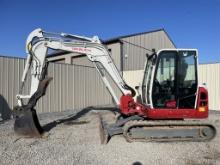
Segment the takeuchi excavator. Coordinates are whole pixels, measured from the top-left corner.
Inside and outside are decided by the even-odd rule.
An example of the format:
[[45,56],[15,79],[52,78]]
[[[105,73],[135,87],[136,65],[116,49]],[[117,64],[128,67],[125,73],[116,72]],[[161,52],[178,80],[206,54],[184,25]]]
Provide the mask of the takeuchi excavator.
[[[17,134],[32,137],[40,137],[44,132],[39,122],[36,111],[34,108],[37,102],[45,93],[48,85],[52,78],[47,76],[47,72],[48,62],[45,60],[49,49],[66,51],[86,55],[93,64],[99,73],[106,87],[112,96],[120,111],[116,122],[110,125],[100,117],[101,139],[103,143],[107,143],[111,136],[121,134],[123,134],[128,142],[139,141],[207,141],[213,139],[216,134],[216,129],[212,124],[208,123],[201,119],[207,118],[209,113],[208,104],[208,94],[207,89],[203,86],[198,84],[198,53],[196,49],[164,49],[157,52],[153,51],[147,57],[142,84],[134,90],[133,88],[126,84],[116,67],[105,45],[103,45],[97,36],[91,38],[63,33],[56,33],[46,32],[41,29],[36,29],[30,33],[27,39],[26,44],[27,59],[22,78],[22,84],[19,93],[16,97],[18,101],[18,105],[14,109],[14,114],[15,118],[14,129]],[[31,70],[31,88],[28,95],[22,94],[27,75],[29,70]],[[106,72],[108,73],[122,93],[121,97],[118,99],[106,76]],[[135,100],[136,91],[139,93],[139,99]]]

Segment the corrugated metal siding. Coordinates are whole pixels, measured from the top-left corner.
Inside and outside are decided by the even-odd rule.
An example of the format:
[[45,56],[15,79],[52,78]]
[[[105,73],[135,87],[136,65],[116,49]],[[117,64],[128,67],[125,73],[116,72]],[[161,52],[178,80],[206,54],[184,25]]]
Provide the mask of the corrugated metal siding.
[[93,63],[90,61],[89,60],[87,56],[85,55],[80,55],[82,56],[72,57],[71,60],[71,64],[81,65],[86,66],[94,67]]
[[[39,101],[36,108],[38,112],[57,112],[69,109],[79,109],[87,106],[96,105],[112,104],[112,99],[110,95],[106,89],[95,68],[91,67],[80,66],[74,65],[60,64],[50,63],[48,70],[48,76],[54,77],[49,85],[47,91],[46,95],[41,99]],[[6,114],[7,108],[7,105],[10,109],[17,104],[15,95],[18,93],[21,82],[20,80],[22,76],[23,71],[25,64],[25,60],[23,59],[14,58],[0,57],[0,114]],[[30,82],[29,80],[24,89],[23,93],[27,94],[30,87]]]
[[0,57],[0,114],[3,119],[8,119],[6,118],[10,117],[11,112],[11,108],[14,104],[15,106],[16,100],[15,96],[17,93],[20,85],[20,81],[18,81],[20,78],[22,74],[24,66],[24,60],[21,60],[19,63],[19,59],[8,58]]
[[121,45],[118,41],[118,43],[108,44],[107,47],[109,49],[111,49],[111,56],[115,64],[119,71],[120,69],[121,71]]
[[[220,110],[220,63],[215,63],[217,64],[205,64],[199,65],[199,84],[201,84],[205,83],[208,89],[209,95],[209,108],[213,110]],[[128,84],[129,85],[134,88],[136,86],[140,85],[141,81],[142,83],[143,75],[143,70],[138,70],[134,71],[127,71],[123,72],[123,75],[125,80]]]
[[[146,59],[146,53],[150,53],[151,54],[152,53],[142,48],[138,47],[137,46],[140,46],[151,50],[153,48],[157,50],[164,48],[175,48],[175,46],[167,35],[165,31],[164,30],[161,30],[152,32],[147,33],[139,34],[132,36],[119,38],[122,40],[122,47],[120,42],[118,41],[114,43],[110,43],[106,45],[108,49],[111,49],[111,55],[114,62],[118,69],[123,71],[130,70],[136,70],[143,69]],[[88,66],[92,66],[87,64],[89,64],[88,59],[84,59],[86,58],[82,56],[77,57],[77,59],[71,60],[72,57],[78,56],[78,54],[74,53],[69,53],[65,55],[64,55],[49,57],[48,58],[53,61],[56,60],[60,59],[65,58],[65,63],[69,63],[70,64],[72,60],[72,64],[78,64]],[[128,58],[125,58],[125,55],[128,55]],[[123,53],[123,57],[121,57],[122,52]],[[131,43],[133,44],[128,44]]]
[[50,60],[51,62],[56,63],[63,63],[64,64],[65,63],[65,59],[63,57],[61,60],[61,58],[57,60]]
[[102,81],[101,81],[97,72],[95,69],[90,67],[74,66],[74,70],[75,78],[74,76],[75,81],[74,82],[74,86],[75,90],[74,91],[75,101],[74,99],[75,105],[74,103],[74,108],[78,109],[84,107],[94,105],[103,105],[103,103],[111,103],[111,98],[109,94],[104,86]]
[[[155,32],[149,33],[129,37],[121,39],[125,41],[123,44],[123,54],[124,64],[123,62],[124,71],[129,70],[137,70],[144,69],[144,65],[146,60],[146,53],[150,53],[151,54],[152,53],[142,48],[136,46],[134,45],[138,45],[140,46],[151,50],[152,48],[156,49],[156,51],[163,48],[175,48],[175,47],[166,34],[163,30]],[[126,55],[129,57],[125,58],[125,56]]]

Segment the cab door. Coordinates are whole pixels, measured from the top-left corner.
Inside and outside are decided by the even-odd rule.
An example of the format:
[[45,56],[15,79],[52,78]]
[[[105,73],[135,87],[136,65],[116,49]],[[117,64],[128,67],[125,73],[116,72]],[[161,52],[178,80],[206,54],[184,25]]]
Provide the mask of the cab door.
[[190,50],[186,51],[184,50],[180,50],[178,53],[178,66],[177,71],[178,69],[177,94],[178,98],[177,103],[178,108],[186,109],[190,109],[196,108],[196,99],[198,87],[198,82],[197,63],[197,51],[195,50]]
[[177,60],[178,52],[176,51],[170,51],[164,50],[166,51],[161,51],[158,55],[155,72],[152,87],[152,99],[153,107],[156,108],[176,108],[177,99]]

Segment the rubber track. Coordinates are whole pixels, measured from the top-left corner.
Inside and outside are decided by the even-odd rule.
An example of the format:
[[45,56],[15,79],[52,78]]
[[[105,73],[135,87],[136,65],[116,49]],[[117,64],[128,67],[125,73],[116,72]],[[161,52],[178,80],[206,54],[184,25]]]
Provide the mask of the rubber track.
[[[124,131],[123,134],[125,138],[128,142],[133,142],[137,141],[146,142],[153,142],[151,141],[160,142],[179,141],[197,141],[199,142],[204,141],[208,141],[212,139],[216,136],[216,129],[212,124],[194,120],[190,121],[188,120],[184,121],[178,120],[164,121],[166,120],[147,121],[140,120],[140,121],[134,120],[136,121],[130,121],[125,124],[123,128]],[[134,127],[139,127],[137,128],[145,127],[146,125],[146,130],[149,126],[151,129],[154,125],[155,126],[158,128],[164,128],[164,125],[166,128],[170,128],[174,127],[177,128],[178,126],[181,130],[181,128],[185,128],[187,125],[187,128],[191,128],[202,127],[211,129],[212,135],[211,137],[200,136],[199,138],[195,138],[177,137],[166,137],[161,138],[161,139],[157,137],[158,138],[147,137],[143,139],[133,139],[129,134],[129,130]]]

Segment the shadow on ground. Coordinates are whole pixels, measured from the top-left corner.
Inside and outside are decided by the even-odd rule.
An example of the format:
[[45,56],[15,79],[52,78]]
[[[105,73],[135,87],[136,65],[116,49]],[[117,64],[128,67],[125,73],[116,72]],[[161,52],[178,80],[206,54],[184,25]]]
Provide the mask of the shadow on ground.
[[142,165],[142,163],[138,161],[137,161],[132,164],[133,165]]
[[64,118],[58,119],[45,125],[42,127],[44,131],[48,132],[55,127],[60,124],[64,123],[68,124],[68,123],[72,122],[72,124],[83,124],[88,122],[81,122],[79,121],[74,123],[74,122],[71,121],[77,121],[75,120],[79,119],[84,116],[88,113],[95,110],[97,111],[101,111],[105,110],[106,111],[110,111],[114,113],[119,111],[118,110],[116,107],[95,107],[91,106],[86,108],[85,108],[80,111],[77,113],[73,115],[70,115]]

